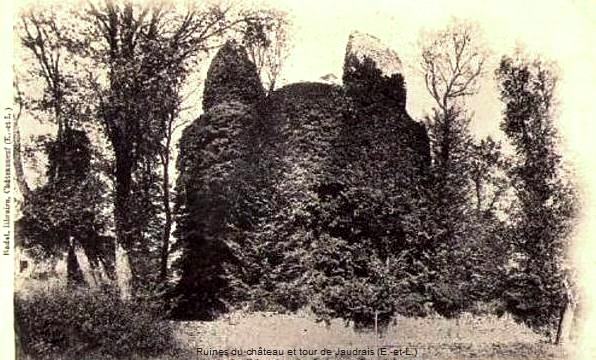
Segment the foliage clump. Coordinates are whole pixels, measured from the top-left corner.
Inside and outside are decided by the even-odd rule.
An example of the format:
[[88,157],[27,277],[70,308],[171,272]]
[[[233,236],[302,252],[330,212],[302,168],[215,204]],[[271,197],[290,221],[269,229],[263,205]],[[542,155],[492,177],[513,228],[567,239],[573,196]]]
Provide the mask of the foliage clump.
[[67,252],[68,276],[69,283],[81,283],[83,280],[80,268],[74,252],[77,247],[82,249],[94,268],[102,267],[109,276],[113,275],[114,265],[114,240],[104,234],[108,222],[101,213],[106,187],[91,170],[92,148],[87,134],[82,130],[66,129],[60,139],[50,141],[46,147],[49,160],[47,170],[48,182],[31,192],[22,210],[22,217],[18,220],[19,235],[24,241],[26,246],[36,247],[44,257],[60,258],[63,253]]
[[155,356],[170,352],[174,347],[173,328],[164,318],[164,312],[159,304],[140,300],[134,301],[122,300],[117,292],[110,289],[92,290],[82,289],[70,290],[59,288],[37,289],[31,293],[15,295],[15,314],[16,332],[20,348],[26,354],[40,359],[69,358],[95,355],[125,358],[135,355]]
[[566,256],[577,210],[577,194],[562,166],[562,158],[558,151],[558,137],[554,122],[555,116],[557,72],[553,65],[538,59],[530,59],[519,53],[511,57],[503,57],[496,72],[500,82],[501,98],[505,105],[501,127],[516,149],[517,158],[511,168],[509,175],[514,185],[518,203],[517,209],[512,215],[512,225],[510,229],[510,250],[516,259],[508,271],[504,296],[508,311],[534,328],[543,329],[552,329],[556,327],[563,309],[568,305],[574,305],[572,273]]

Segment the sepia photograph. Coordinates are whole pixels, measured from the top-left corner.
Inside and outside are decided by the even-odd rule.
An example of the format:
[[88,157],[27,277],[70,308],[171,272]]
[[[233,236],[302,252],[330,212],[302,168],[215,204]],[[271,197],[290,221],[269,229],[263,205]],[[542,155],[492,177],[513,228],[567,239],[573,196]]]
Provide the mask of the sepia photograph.
[[24,360],[168,360],[265,359],[580,360],[595,359],[596,249],[594,170],[594,85],[596,78],[596,9],[592,1],[478,1],[104,0],[26,1],[12,5],[12,33],[4,35],[13,52],[3,54],[12,74],[3,112],[3,208],[2,305],[7,304],[2,328],[15,352],[1,358]]

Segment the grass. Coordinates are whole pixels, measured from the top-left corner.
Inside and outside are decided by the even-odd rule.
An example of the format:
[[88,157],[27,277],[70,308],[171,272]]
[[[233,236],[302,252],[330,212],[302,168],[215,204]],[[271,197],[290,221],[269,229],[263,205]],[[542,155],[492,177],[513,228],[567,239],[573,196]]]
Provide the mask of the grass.
[[[546,339],[514,321],[507,315],[500,318],[493,316],[474,316],[466,314],[457,319],[447,319],[440,317],[414,318],[397,317],[394,323],[375,341],[374,331],[359,332],[337,320],[328,325],[316,321],[312,314],[305,312],[294,314],[253,313],[247,314],[236,312],[225,318],[210,322],[189,321],[175,323],[176,331],[177,350],[170,355],[152,358],[134,356],[129,360],[150,360],[255,359],[269,359],[281,357],[255,356],[236,357],[200,356],[196,354],[197,348],[210,349],[247,349],[263,347],[267,349],[284,349],[284,359],[387,359],[458,360],[495,360],[499,359],[520,360],[574,359],[573,355],[563,348],[548,343]],[[381,347],[386,347],[391,350],[408,347],[410,353],[415,349],[417,356],[357,356],[287,356],[287,350],[297,348],[316,350],[327,348],[334,352],[338,349],[374,349],[377,343]],[[84,360],[104,360],[106,359],[91,355]],[[57,358],[53,360],[82,360],[78,359]],[[23,357],[24,360],[34,360],[29,357]]]
[[[196,356],[196,349],[200,347],[204,349],[247,349],[263,347],[267,349],[317,349],[319,355],[322,348],[331,349],[334,353],[338,348],[347,349],[375,349],[377,342],[380,348],[385,346],[389,349],[416,349],[418,358],[426,360],[473,359],[479,360],[506,359],[568,359],[569,353],[562,348],[550,344],[541,336],[533,332],[523,325],[517,324],[507,315],[500,318],[493,316],[478,317],[466,314],[457,319],[447,319],[439,317],[417,318],[398,317],[395,322],[376,341],[374,331],[359,332],[339,321],[334,321],[328,326],[324,323],[318,323],[311,314],[303,312],[291,315],[263,313],[244,314],[235,313],[227,318],[211,322],[181,322],[177,324],[177,336],[181,349],[188,348],[184,352],[189,359],[208,358]],[[362,358],[362,356],[351,357],[330,355],[318,358]],[[402,356],[385,356],[380,359],[410,358],[402,353]],[[300,359],[315,357],[298,355],[286,357]],[[251,358],[268,358],[265,356],[254,356]],[[376,358],[376,356],[365,356],[365,358]]]
[[[323,348],[332,350],[331,356],[318,356],[319,359],[347,359],[378,358],[374,356],[333,356],[338,349],[373,349],[384,346],[389,350],[410,348],[409,352],[416,351],[418,356],[414,359],[431,360],[495,360],[499,359],[518,360],[562,360],[575,359],[578,354],[571,352],[571,348],[565,348],[548,343],[547,339],[523,325],[515,323],[508,313],[501,317],[490,315],[479,316],[464,314],[456,319],[447,319],[442,317],[410,318],[400,316],[376,339],[374,331],[357,331],[340,320],[334,320],[328,325],[323,322],[317,322],[314,315],[305,310],[294,314],[256,313],[235,312],[213,322],[187,321],[175,322],[176,349],[169,355],[152,358],[134,356],[129,360],[214,360],[227,357],[209,357],[197,355],[197,348],[209,349],[240,349],[245,350],[263,348],[284,350],[284,359],[313,359],[315,356],[287,356],[287,349],[301,349],[317,350],[317,356]],[[229,357],[229,359],[268,359],[277,357],[258,356]],[[383,356],[378,359],[406,359],[415,357],[404,356]],[[85,360],[105,360],[105,358],[90,354]],[[59,357],[52,360],[82,360]],[[35,360],[24,355],[23,360]]]

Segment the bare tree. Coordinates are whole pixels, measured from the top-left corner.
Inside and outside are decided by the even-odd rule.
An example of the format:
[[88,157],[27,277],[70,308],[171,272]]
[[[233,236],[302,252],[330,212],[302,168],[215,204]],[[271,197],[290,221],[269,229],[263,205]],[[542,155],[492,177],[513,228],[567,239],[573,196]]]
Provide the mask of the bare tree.
[[[434,254],[435,260],[431,266],[435,266],[438,275],[437,282],[448,285],[453,291],[447,298],[452,297],[445,305],[446,309],[455,304],[464,305],[466,296],[459,284],[470,275],[469,271],[464,265],[466,248],[472,247],[468,233],[473,231],[473,221],[469,216],[473,201],[473,186],[471,178],[473,174],[472,151],[473,140],[469,128],[470,119],[465,110],[464,99],[478,92],[479,81],[487,55],[478,42],[479,34],[472,25],[461,21],[452,21],[445,29],[428,34],[423,38],[421,58],[421,69],[423,73],[427,90],[436,104],[431,115],[426,118],[431,148],[431,191],[429,196],[433,205],[432,209],[434,246],[429,251]],[[440,297],[436,301],[443,301]]]
[[466,98],[477,93],[479,88],[479,79],[483,72],[483,66],[486,60],[487,54],[477,39],[479,35],[477,29],[469,23],[454,20],[443,30],[428,34],[422,45],[422,58],[421,65],[427,90],[437,105],[434,111],[434,115],[428,122],[431,139],[434,143],[434,161],[440,167],[448,166],[456,151],[457,147],[466,146],[469,139],[469,122],[461,102]]
[[246,47],[249,58],[255,64],[259,76],[266,90],[270,92],[274,90],[285,62],[291,49],[291,41],[289,31],[291,25],[289,17],[287,13],[283,11],[274,9],[259,10],[253,14],[243,30],[242,43]]
[[479,79],[482,73],[487,54],[477,40],[479,36],[478,31],[469,23],[453,20],[445,29],[425,35],[422,45],[421,68],[423,73],[427,90],[436,103],[433,113],[427,120],[432,147],[433,162],[441,182],[447,182],[449,178],[461,180],[460,187],[464,186],[465,178],[470,169],[465,159],[470,157],[466,153],[471,147],[471,138],[469,130],[469,118],[466,114],[462,103],[465,98],[477,93],[479,88]]
[[429,35],[428,40],[423,46],[421,67],[424,73],[426,88],[441,110],[445,112],[459,99],[476,94],[478,90],[478,81],[483,71],[483,66],[486,60],[487,54],[477,40],[479,31],[469,23],[454,20],[446,29]]

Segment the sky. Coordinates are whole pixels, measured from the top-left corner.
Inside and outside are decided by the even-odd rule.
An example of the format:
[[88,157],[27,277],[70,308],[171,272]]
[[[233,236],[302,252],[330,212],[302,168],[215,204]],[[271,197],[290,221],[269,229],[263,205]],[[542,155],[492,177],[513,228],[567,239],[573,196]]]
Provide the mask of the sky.
[[[596,218],[596,125],[596,102],[593,87],[596,82],[596,5],[594,0],[524,0],[467,0],[432,1],[428,0],[405,1],[361,0],[250,0],[257,4],[263,4],[284,9],[290,13],[295,26],[292,34],[296,42],[282,74],[286,83],[301,81],[316,81],[322,76],[333,72],[340,79],[348,35],[355,30],[368,33],[380,39],[389,47],[396,51],[404,65],[408,93],[407,110],[413,118],[419,120],[432,108],[432,102],[426,91],[417,67],[419,56],[418,38],[422,31],[440,29],[453,17],[476,21],[483,32],[482,36],[492,55],[486,66],[488,74],[483,80],[480,93],[469,101],[469,107],[473,111],[472,130],[478,137],[489,135],[502,138],[499,128],[501,106],[498,100],[498,92],[492,74],[501,56],[512,53],[517,46],[523,45],[527,52],[540,55],[557,63],[560,69],[558,125],[564,142],[564,156],[577,171],[584,203],[582,221],[577,231],[573,256],[582,268],[585,284],[596,283],[596,222],[589,220]],[[596,289],[589,288],[588,294],[592,304],[596,304]],[[596,305],[587,310],[596,318]]]

